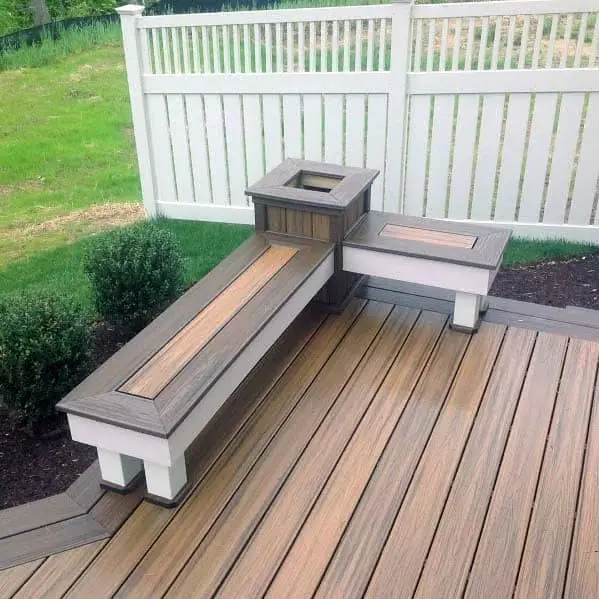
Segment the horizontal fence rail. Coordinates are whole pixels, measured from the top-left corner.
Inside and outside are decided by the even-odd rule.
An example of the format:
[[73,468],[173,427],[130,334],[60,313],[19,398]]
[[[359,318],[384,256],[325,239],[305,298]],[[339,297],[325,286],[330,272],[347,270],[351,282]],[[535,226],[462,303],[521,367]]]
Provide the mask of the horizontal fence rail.
[[408,1],[385,5],[181,15],[140,16],[141,8],[123,7],[121,13],[144,200],[149,212],[180,218],[251,222],[254,216],[243,190],[287,157],[296,157],[380,169],[373,191],[372,208],[415,215],[506,224],[523,236],[553,236],[598,241],[599,117],[599,19],[595,0],[524,0],[515,1],[412,6]]

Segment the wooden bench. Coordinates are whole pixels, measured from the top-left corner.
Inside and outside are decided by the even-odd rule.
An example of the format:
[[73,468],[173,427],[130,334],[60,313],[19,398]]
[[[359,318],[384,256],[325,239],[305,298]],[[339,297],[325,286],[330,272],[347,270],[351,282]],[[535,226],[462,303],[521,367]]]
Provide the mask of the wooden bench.
[[343,268],[347,271],[446,289],[455,292],[455,300],[452,327],[463,332],[477,331],[480,311],[485,308],[485,299],[501,264],[504,251],[511,234],[509,230],[421,218],[395,215],[372,211],[363,217],[343,240]]
[[185,450],[266,352],[332,275],[334,270],[333,243],[264,233],[251,238],[176,302],[59,403],[58,409],[67,413],[73,439],[97,447],[103,486],[122,492],[130,490],[144,470],[149,500],[165,505],[176,505],[185,494],[187,478],[185,460]]

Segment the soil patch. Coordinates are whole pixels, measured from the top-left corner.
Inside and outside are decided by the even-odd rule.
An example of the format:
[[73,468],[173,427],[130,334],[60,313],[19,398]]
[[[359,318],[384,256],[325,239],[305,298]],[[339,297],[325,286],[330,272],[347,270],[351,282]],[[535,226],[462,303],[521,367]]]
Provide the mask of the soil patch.
[[[64,416],[59,415],[48,424],[40,437],[32,437],[22,431],[13,431],[8,415],[0,412],[0,510],[62,492],[96,459],[95,448],[71,441]],[[559,307],[570,305],[599,310],[599,253],[563,262],[549,262],[512,268],[504,268],[498,274],[491,292],[495,296]],[[127,337],[105,323],[98,323],[94,329],[93,362],[96,368],[127,342]]]

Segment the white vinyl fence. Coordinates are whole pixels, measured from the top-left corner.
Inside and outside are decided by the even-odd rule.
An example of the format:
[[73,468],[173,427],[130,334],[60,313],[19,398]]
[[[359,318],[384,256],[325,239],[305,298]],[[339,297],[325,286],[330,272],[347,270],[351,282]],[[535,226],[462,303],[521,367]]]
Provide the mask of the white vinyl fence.
[[143,7],[129,6],[120,9],[144,204],[149,212],[175,218],[253,223],[253,212],[243,190],[288,156],[381,169],[373,191],[372,208],[412,215],[507,224],[519,235],[533,237],[559,237],[599,242],[599,0],[522,0],[512,1],[427,5],[398,2],[386,5],[141,17]]

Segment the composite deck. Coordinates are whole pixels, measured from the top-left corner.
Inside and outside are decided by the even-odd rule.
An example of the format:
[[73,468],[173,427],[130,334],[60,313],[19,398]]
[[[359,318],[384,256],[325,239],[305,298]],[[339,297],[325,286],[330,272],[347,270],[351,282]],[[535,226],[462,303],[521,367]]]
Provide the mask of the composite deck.
[[187,453],[189,477],[195,489],[184,504],[172,511],[141,501],[141,492],[129,499],[110,494],[114,509],[129,501],[128,515],[111,537],[0,571],[0,597],[260,597],[339,597],[500,598],[597,597],[599,593],[599,328],[585,325],[585,318],[574,311],[560,321],[550,319],[539,306],[513,314],[510,302],[492,303],[479,332],[471,337],[448,329],[445,298],[426,298],[373,284],[338,317],[306,310]]

